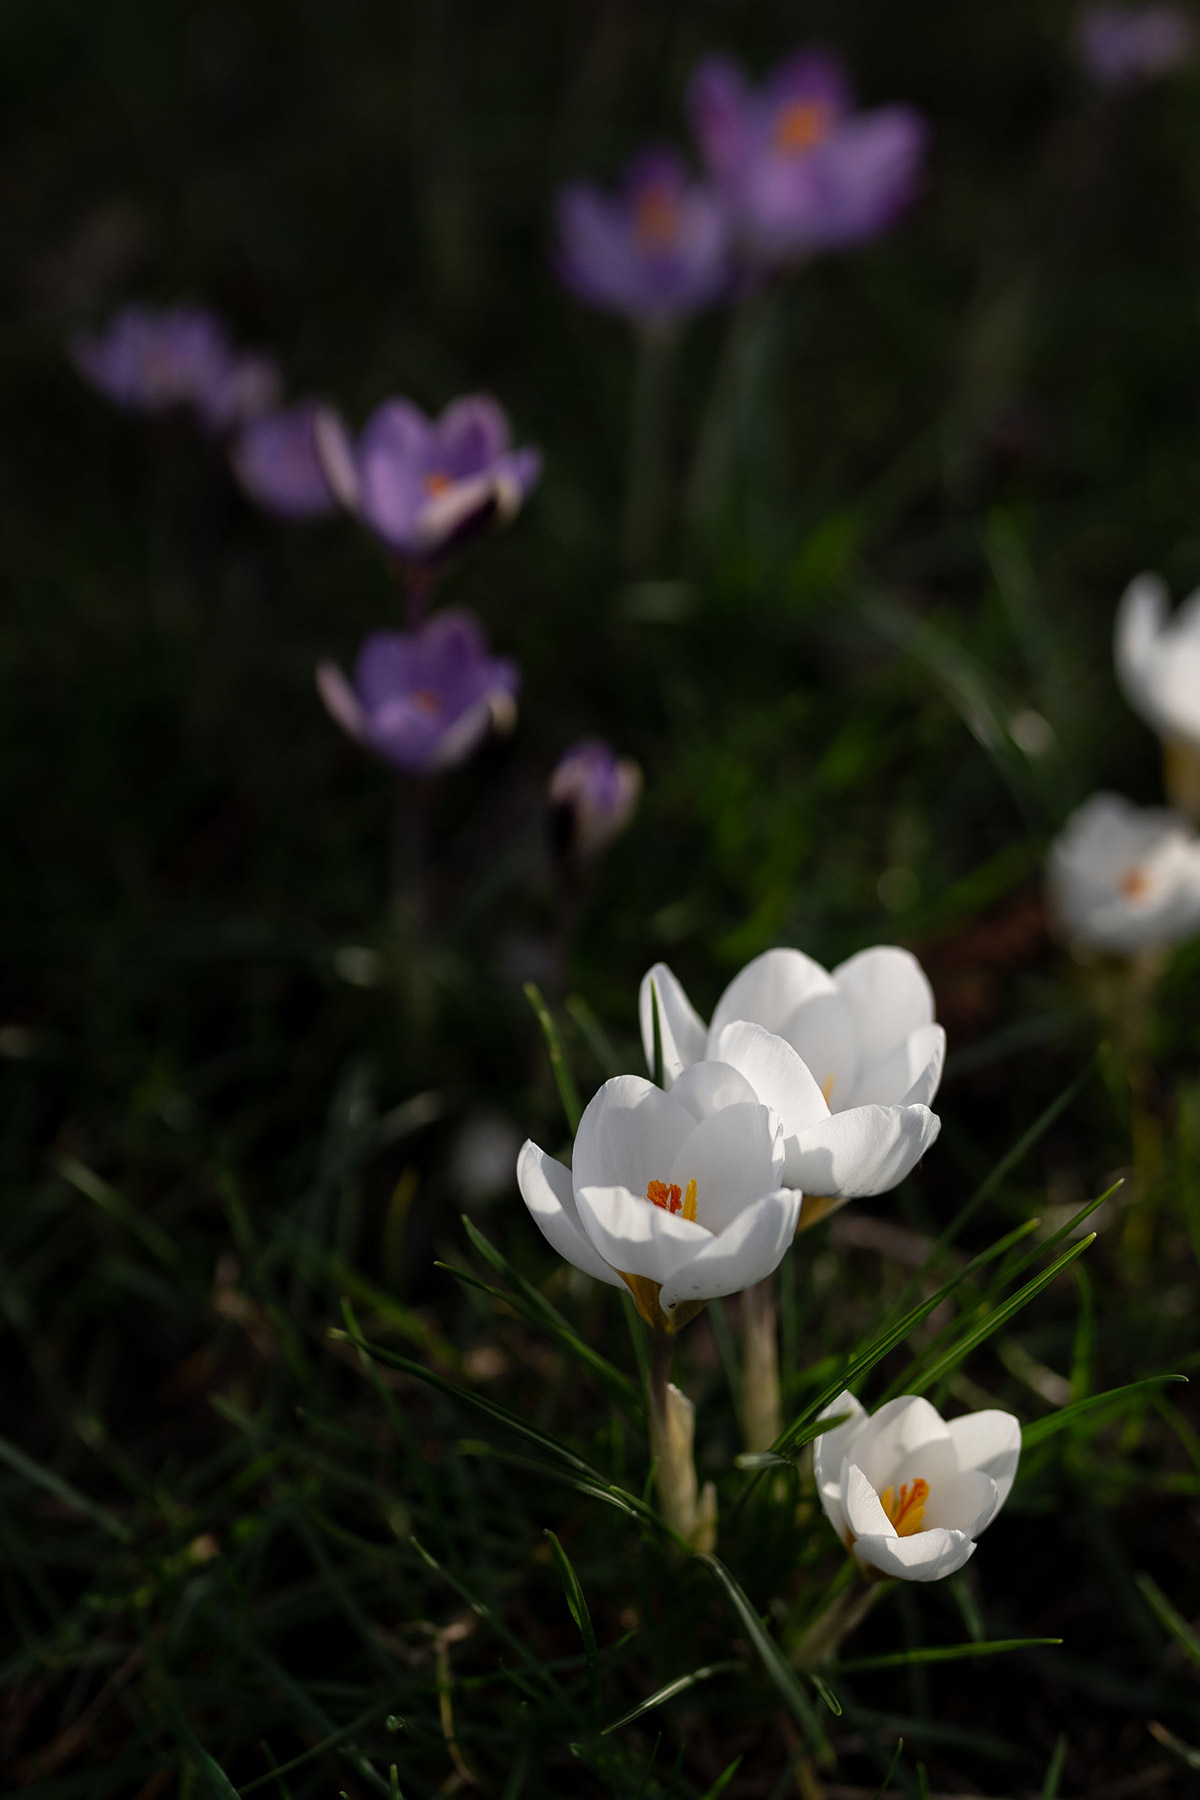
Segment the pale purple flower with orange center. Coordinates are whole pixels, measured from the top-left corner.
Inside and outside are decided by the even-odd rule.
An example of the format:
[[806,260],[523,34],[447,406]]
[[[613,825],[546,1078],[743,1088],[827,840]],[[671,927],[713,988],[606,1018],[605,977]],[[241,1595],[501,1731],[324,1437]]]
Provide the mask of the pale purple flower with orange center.
[[1185,8],[1167,3],[1136,7],[1105,5],[1084,8],[1076,27],[1076,47],[1084,65],[1097,84],[1116,89],[1169,73],[1193,57],[1197,39],[1195,19]]
[[561,758],[550,779],[549,796],[567,853],[586,861],[601,852],[629,825],[637,806],[643,783],[642,770],[634,759],[620,757],[602,740],[592,739],[579,742]]
[[686,316],[722,298],[730,283],[729,231],[725,208],[713,185],[691,178],[682,159],[669,149],[644,151],[629,164],[620,190],[609,194],[589,183],[571,183],[559,193],[554,267],[565,285],[588,304],[643,322],[664,322]]
[[518,511],[541,473],[541,453],[532,446],[513,448],[507,416],[492,396],[472,395],[453,402],[437,419],[430,419],[408,399],[391,399],[375,410],[356,439],[336,412],[322,409],[316,423],[316,450],[336,498],[395,553],[413,560],[430,559],[490,520],[508,520]]
[[703,159],[725,199],[744,254],[754,263],[772,264],[863,242],[883,232],[917,194],[928,135],[926,123],[915,109],[898,104],[870,111],[855,111],[849,81],[839,60],[820,50],[806,48],[779,65],[759,89],[751,86],[740,68],[726,58],[710,58],[698,67],[689,86],[689,109]]
[[370,634],[361,647],[351,682],[337,665],[326,661],[317,668],[317,688],[331,716],[351,737],[406,773],[426,775],[462,763],[492,730],[510,730],[515,720],[519,670],[512,660],[491,656],[481,627],[469,613],[447,609],[412,631],[381,631]]
[[135,303],[120,309],[102,330],[78,335],[69,346],[72,360],[85,381],[117,405],[131,411],[160,412],[190,404],[209,428],[223,431],[279,402],[280,379],[273,361],[259,354],[235,352],[223,323],[210,311],[186,304],[159,310]]
[[298,521],[327,515],[338,506],[316,452],[314,432],[317,402],[305,400],[246,422],[234,441],[230,453],[232,469],[239,484],[248,497],[268,511],[288,520]]

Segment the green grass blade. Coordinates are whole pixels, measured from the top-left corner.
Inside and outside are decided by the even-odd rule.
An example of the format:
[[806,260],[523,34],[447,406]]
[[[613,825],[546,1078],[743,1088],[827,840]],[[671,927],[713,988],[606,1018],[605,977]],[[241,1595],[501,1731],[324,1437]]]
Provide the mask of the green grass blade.
[[1138,1588],[1149,1607],[1165,1630],[1174,1638],[1189,1659],[1196,1667],[1200,1669],[1200,1637],[1176,1609],[1149,1575],[1142,1573],[1135,1578]]
[[609,1735],[632,1723],[649,1711],[715,1675],[741,1671],[745,1668],[741,1663],[731,1660],[711,1664],[677,1678],[663,1686],[620,1717],[602,1729],[601,1736]]
[[915,1647],[907,1650],[856,1659],[840,1660],[829,1666],[841,1673],[858,1673],[893,1668],[902,1668],[917,1664],[947,1663],[1039,1647],[1062,1645],[1063,1640],[1057,1636],[1006,1640],[970,1641],[957,1645],[933,1647]]
[[340,1728],[309,1749],[303,1752],[286,1763],[275,1767],[267,1773],[254,1779],[236,1791],[243,1799],[260,1788],[275,1782],[282,1776],[304,1765],[340,1745],[390,1709],[390,1702],[377,1703],[350,1723]]
[[29,1457],[15,1446],[0,1437],[0,1460],[27,1480],[53,1495],[73,1510],[90,1519],[122,1544],[132,1544],[135,1535],[131,1529],[102,1507],[83,1494],[55,1472]]
[[1040,1800],[1058,1800],[1058,1794],[1069,1746],[1069,1736],[1064,1732],[1059,1737],[1046,1772],[1041,1793]]
[[1186,1382],[1187,1378],[1180,1374],[1164,1374],[1148,1378],[1070,1403],[1055,1413],[1033,1423],[1022,1430],[1022,1449],[1027,1451],[1037,1446],[1060,1430],[1072,1424],[1078,1418],[1134,1394],[1172,1382]]
[[1158,1721],[1151,1721],[1147,1727],[1156,1740],[1190,1769],[1200,1773],[1200,1750],[1194,1748],[1171,1732]]
[[549,1539],[563,1587],[569,1611],[582,1635],[587,1662],[589,1687],[593,1711],[598,1710],[599,1700],[598,1652],[595,1635],[582,1586],[571,1562],[555,1533],[548,1529],[544,1535]]
[[661,1087],[663,1083],[663,1061],[661,1019],[657,989],[657,985],[652,979],[651,985],[652,1019],[652,1057],[651,1078],[654,1084]]
[[740,1753],[722,1773],[714,1784],[706,1792],[701,1800],[716,1800],[726,1789],[738,1771],[743,1757]]
[[523,990],[539,1023],[571,1136],[575,1136],[583,1109],[563,1050],[557,1027],[548,1006],[536,984],[531,981],[525,983]]
[[715,1555],[703,1555],[698,1558],[712,1573],[725,1592],[764,1668],[815,1751],[828,1753],[827,1741],[819,1719],[792,1669],[765,1628],[741,1586],[721,1561]]
[[904,1739],[899,1737],[888,1770],[881,1785],[876,1791],[873,1800],[882,1800],[886,1794],[898,1766],[903,1748]]

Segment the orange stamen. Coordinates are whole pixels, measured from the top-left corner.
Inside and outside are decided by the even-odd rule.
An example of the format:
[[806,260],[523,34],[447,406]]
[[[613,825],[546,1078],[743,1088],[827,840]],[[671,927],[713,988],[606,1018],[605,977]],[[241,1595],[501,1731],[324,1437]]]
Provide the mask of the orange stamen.
[[694,1222],[696,1217],[697,1183],[692,1178],[684,1191],[678,1184],[668,1184],[657,1180],[648,1182],[645,1198],[652,1204],[672,1214]]
[[1136,900],[1145,896],[1151,885],[1149,878],[1142,870],[1135,867],[1125,872],[1119,881],[1118,886],[1121,893],[1127,899]]
[[782,110],[776,121],[773,134],[774,145],[777,150],[787,153],[800,153],[813,149],[827,136],[833,121],[830,107],[823,100],[811,99],[792,102]]
[[442,704],[438,695],[431,690],[419,690],[413,694],[413,703],[416,708],[427,716],[436,716],[442,709]]
[[422,479],[422,484],[427,495],[433,497],[444,492],[453,485],[453,478],[444,471],[433,471],[426,474]]
[[634,208],[634,228],[636,238],[643,247],[655,249],[666,249],[674,243],[678,231],[679,207],[674,194],[660,183],[646,187],[638,196]]
[[893,1485],[889,1485],[879,1496],[882,1507],[900,1537],[911,1535],[921,1529],[924,1513],[930,1490],[928,1482],[921,1478],[917,1478],[910,1484],[902,1484],[897,1501]]

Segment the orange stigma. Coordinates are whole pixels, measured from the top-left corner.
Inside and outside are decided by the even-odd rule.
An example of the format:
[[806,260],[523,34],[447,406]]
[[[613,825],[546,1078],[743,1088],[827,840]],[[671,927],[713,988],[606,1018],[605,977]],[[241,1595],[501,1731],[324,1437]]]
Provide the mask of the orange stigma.
[[696,1218],[697,1182],[693,1179],[688,1182],[685,1191],[677,1184],[653,1180],[648,1183],[645,1198],[652,1204],[674,1215],[680,1215],[686,1220],[694,1222]]
[[803,153],[816,147],[827,136],[833,122],[831,109],[826,102],[816,99],[794,101],[782,109],[775,123],[773,134],[774,148],[785,153]]
[[893,1486],[889,1485],[879,1496],[883,1508],[899,1537],[905,1537],[921,1530],[924,1513],[930,1490],[928,1482],[921,1478],[916,1478],[912,1483],[901,1485],[898,1501]]
[[442,709],[442,703],[439,696],[430,689],[416,691],[413,696],[413,703],[417,710],[429,717],[436,716]]
[[444,471],[433,471],[426,474],[422,479],[422,484],[427,495],[433,497],[442,493],[453,485],[453,478]]
[[1145,872],[1136,867],[1130,869],[1123,874],[1118,883],[1119,890],[1124,897],[1130,900],[1137,900],[1144,897],[1149,891],[1151,884]]
[[664,184],[655,183],[648,186],[638,195],[634,207],[634,232],[639,243],[643,248],[663,250],[669,248],[675,241],[678,229],[679,208],[675,196]]

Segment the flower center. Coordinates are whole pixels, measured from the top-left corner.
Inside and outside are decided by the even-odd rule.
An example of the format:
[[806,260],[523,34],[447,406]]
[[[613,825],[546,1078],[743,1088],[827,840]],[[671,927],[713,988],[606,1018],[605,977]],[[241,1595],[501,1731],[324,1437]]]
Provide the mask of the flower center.
[[684,1191],[676,1184],[653,1180],[648,1183],[645,1197],[651,1204],[674,1215],[681,1215],[686,1221],[696,1221],[697,1181],[690,1179]]
[[412,697],[412,701],[417,710],[429,717],[437,716],[442,711],[442,704],[440,696],[432,690],[428,689],[415,691]]
[[1126,871],[1121,877],[1118,883],[1119,892],[1128,900],[1137,900],[1143,898],[1149,892],[1151,884],[1148,876],[1139,868],[1135,867]]
[[835,1083],[836,1076],[831,1074],[827,1079],[822,1086],[821,1091],[827,1106],[831,1106],[831,1098]]
[[915,1478],[911,1484],[902,1484],[898,1499],[893,1486],[889,1485],[879,1496],[883,1508],[899,1537],[905,1537],[921,1530],[924,1513],[930,1490],[928,1482],[921,1478]]
[[453,485],[453,478],[444,471],[436,470],[423,475],[422,484],[426,494],[430,497],[434,497],[444,492]]
[[667,250],[674,242],[678,233],[679,207],[674,194],[660,182],[646,186],[638,195],[634,204],[634,234],[640,246],[646,249]]
[[776,120],[773,133],[773,142],[776,150],[789,154],[800,154],[815,148],[828,134],[833,122],[832,110],[826,102],[818,99],[794,101],[782,109]]

